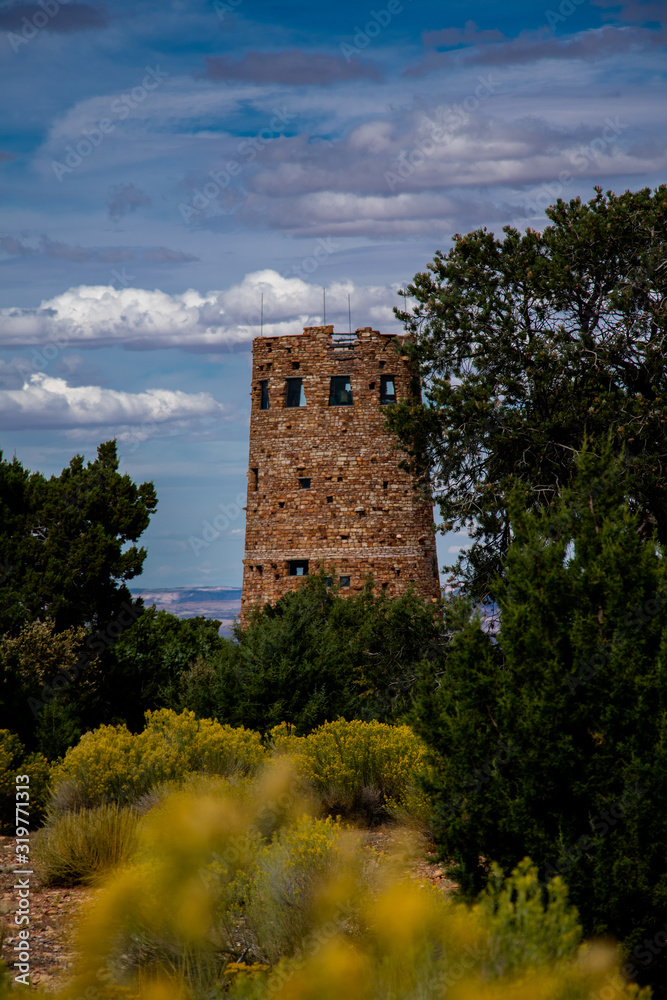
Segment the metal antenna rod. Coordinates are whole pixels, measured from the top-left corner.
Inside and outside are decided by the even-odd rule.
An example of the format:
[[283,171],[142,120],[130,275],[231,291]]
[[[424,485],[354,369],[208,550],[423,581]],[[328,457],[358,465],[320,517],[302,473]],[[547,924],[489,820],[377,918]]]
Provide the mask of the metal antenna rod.
[[351,333],[351,310],[350,299],[350,295],[348,292],[348,310],[349,330],[350,335]]
[[261,295],[261,303],[260,324],[260,334],[263,335],[263,292]]

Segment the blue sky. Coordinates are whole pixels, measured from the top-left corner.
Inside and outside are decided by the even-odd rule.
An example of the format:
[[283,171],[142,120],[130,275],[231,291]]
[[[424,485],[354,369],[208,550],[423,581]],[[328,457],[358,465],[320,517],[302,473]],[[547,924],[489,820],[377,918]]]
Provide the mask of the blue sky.
[[[251,341],[259,331],[259,297],[264,296],[265,333],[299,333],[304,325],[321,322],[322,285],[327,287],[327,320],[347,329],[347,295],[351,296],[353,325],[400,333],[393,315],[398,290],[458,233],[482,226],[498,232],[506,225],[542,227],[544,207],[558,198],[592,197],[594,184],[617,192],[664,183],[667,163],[666,6],[662,3],[562,0],[558,3],[439,3],[418,0],[320,5],[249,0],[29,3],[0,3],[0,71],[3,95],[0,149],[0,447],[32,470],[58,474],[76,452],[93,459],[98,442],[117,436],[123,469],[137,481],[154,480],[160,505],[143,539],[149,550],[141,587],[240,586],[244,515],[235,513],[246,485]],[[223,504],[230,524],[204,548],[192,544]],[[440,540],[441,562],[449,561],[466,536],[449,535]]]

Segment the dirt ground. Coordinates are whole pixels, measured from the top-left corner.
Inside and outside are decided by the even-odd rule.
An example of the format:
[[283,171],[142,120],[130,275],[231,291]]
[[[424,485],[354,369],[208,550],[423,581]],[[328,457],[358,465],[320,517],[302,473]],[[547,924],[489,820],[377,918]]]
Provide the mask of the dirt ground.
[[[65,982],[74,962],[72,938],[82,905],[93,896],[95,890],[88,888],[56,889],[41,887],[37,875],[30,875],[30,980],[33,987],[42,987],[49,992],[54,992]],[[18,892],[14,887],[17,881],[13,837],[0,836],[0,938],[2,942],[2,957],[12,976],[17,972],[12,965],[16,958],[13,948],[18,941],[18,928],[14,921],[18,900]],[[447,877],[445,869],[434,861],[435,856],[428,842],[422,839],[416,842],[405,862],[411,878],[421,885],[429,883],[448,893],[455,886]],[[390,854],[396,849],[396,833],[394,827],[375,828],[363,835],[365,843],[376,851]]]

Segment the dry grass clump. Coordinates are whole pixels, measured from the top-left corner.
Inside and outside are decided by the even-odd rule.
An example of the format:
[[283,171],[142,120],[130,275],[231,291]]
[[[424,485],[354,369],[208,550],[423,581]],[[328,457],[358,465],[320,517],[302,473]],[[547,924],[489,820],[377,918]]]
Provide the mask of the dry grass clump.
[[33,841],[33,853],[35,869],[44,885],[66,887],[95,884],[112,869],[131,861],[138,847],[137,823],[139,818],[132,809],[114,804],[106,804],[95,808],[66,813],[52,817],[42,829],[35,834]]

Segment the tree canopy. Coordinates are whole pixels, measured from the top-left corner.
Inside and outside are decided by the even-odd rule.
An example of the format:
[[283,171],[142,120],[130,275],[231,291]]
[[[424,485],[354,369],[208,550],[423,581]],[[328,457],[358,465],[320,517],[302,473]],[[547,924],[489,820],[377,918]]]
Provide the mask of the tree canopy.
[[654,527],[661,542],[667,542],[667,372],[665,364],[665,337],[667,322],[667,185],[655,189],[604,195],[599,187],[590,202],[560,200],[545,212],[552,223],[541,232],[504,227],[502,241],[483,228],[455,238],[448,254],[439,253],[401,294],[417,302],[412,310],[395,310],[411,335],[410,351],[419,369],[425,392],[423,405],[410,400],[392,407],[386,418],[408,454],[407,465],[439,504],[447,528],[468,528],[475,542],[456,567],[459,579],[477,599],[485,597],[510,540],[508,495],[518,478],[530,505],[548,507],[571,480],[574,459],[585,436],[598,442],[611,432],[615,454],[625,454],[629,500],[644,530]]
[[125,582],[140,573],[147,551],[133,544],[145,530],[158,501],[151,481],[137,486],[128,475],[119,474],[115,440],[98,445],[96,460],[84,464],[84,457],[76,455],[58,477],[27,472],[16,458],[11,461],[0,459],[0,633],[15,632],[28,621],[52,619],[58,632],[74,625],[100,629],[115,619],[132,599]]

